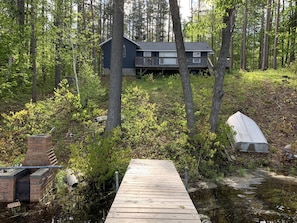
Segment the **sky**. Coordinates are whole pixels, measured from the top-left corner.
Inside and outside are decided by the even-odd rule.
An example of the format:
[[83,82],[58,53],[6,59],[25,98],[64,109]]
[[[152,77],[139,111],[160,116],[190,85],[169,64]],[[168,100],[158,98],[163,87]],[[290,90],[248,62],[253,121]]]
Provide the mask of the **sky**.
[[200,10],[205,11],[210,9],[210,5],[208,4],[204,1],[196,0],[179,0],[180,4],[179,2],[180,8],[180,12],[182,20],[188,20],[189,22],[189,18],[191,15],[191,2],[194,9],[197,9],[198,5],[198,2],[200,1]]
[[180,13],[183,20],[188,20],[188,16],[189,18],[191,14],[190,6],[190,2],[192,1],[193,6],[194,5],[196,1],[195,0],[180,0]]

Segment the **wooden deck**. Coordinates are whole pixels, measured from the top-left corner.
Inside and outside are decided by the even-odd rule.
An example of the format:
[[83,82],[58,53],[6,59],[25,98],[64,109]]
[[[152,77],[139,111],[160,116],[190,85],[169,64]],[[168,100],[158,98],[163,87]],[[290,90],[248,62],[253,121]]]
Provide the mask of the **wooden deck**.
[[105,223],[167,223],[199,223],[201,222],[198,214],[187,192],[183,183],[172,162],[168,160],[150,160],[132,159],[127,170],[114,201],[109,212]]
[[[179,68],[178,59],[177,57],[136,57],[135,60],[135,67],[138,68],[156,68],[154,69],[161,68]],[[191,58],[187,58],[187,65],[189,69],[193,69],[206,68],[208,67],[208,58],[206,57],[189,57]]]

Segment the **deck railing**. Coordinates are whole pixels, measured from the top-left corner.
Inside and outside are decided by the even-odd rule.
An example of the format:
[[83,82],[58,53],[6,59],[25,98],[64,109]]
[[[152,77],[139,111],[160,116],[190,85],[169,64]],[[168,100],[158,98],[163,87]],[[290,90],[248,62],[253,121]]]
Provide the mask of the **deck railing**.
[[[178,67],[178,61],[177,57],[136,57],[135,60],[135,67],[138,68],[142,68],[165,67]],[[207,67],[208,62],[208,58],[204,57],[190,57],[192,58],[187,58],[187,63],[188,67],[192,67],[193,68],[197,67],[198,68],[203,67]]]

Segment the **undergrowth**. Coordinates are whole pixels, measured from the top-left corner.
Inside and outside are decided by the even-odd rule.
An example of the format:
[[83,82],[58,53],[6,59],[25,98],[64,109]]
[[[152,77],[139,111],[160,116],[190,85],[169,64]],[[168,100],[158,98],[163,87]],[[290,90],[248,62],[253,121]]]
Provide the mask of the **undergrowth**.
[[[173,160],[179,172],[184,173],[184,167],[188,167],[190,176],[194,178],[201,177],[215,178],[236,170],[236,166],[249,168],[253,168],[263,165],[277,168],[282,163],[281,148],[284,138],[287,144],[297,142],[295,133],[296,129],[297,118],[294,114],[297,103],[297,84],[295,75],[286,70],[281,74],[271,71],[266,72],[236,73],[226,75],[224,87],[225,92],[220,117],[218,134],[210,133],[208,121],[211,107],[211,102],[214,77],[190,76],[194,95],[198,134],[194,137],[189,139],[186,123],[181,83],[179,75],[156,77],[149,75],[139,79],[124,80],[122,98],[122,114],[124,118],[121,127],[115,130],[114,134],[108,137],[103,136],[105,123],[95,123],[95,117],[107,114],[106,105],[107,97],[104,89],[99,82],[95,82],[96,78],[90,75],[82,76],[82,94],[80,99],[74,90],[68,87],[66,83],[56,90],[54,96],[35,104],[27,103],[25,109],[7,114],[3,114],[3,125],[1,129],[0,150],[2,158],[1,163],[20,163],[26,151],[26,139],[28,135],[34,134],[47,133],[54,127],[53,136],[55,150],[59,161],[69,166],[81,174],[97,188],[102,188],[112,177],[115,170],[119,170],[123,175],[130,158],[163,159]],[[257,122],[267,138],[273,152],[257,161],[257,157],[248,158],[237,153],[231,147],[227,136],[230,129],[225,124],[227,118],[238,110],[249,116]],[[88,72],[87,66],[83,71]]]

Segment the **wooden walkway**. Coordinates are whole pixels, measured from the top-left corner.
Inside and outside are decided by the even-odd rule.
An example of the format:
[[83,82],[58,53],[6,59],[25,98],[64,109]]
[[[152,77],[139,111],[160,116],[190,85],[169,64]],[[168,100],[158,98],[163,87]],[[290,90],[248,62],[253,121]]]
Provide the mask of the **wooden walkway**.
[[172,162],[168,160],[150,160],[132,159],[109,212],[105,223],[188,223],[201,223],[199,216],[187,192],[183,183]]

